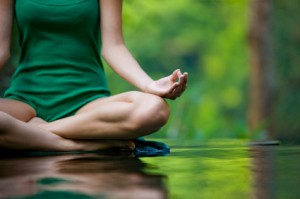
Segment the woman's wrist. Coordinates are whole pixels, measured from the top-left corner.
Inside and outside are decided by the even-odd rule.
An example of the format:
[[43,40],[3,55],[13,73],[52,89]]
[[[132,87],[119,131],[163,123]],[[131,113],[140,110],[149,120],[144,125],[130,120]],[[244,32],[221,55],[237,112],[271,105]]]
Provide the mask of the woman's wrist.
[[147,81],[144,81],[142,88],[141,86],[141,91],[145,92],[146,93],[151,93],[150,88],[149,90],[150,85],[155,81],[151,79]]

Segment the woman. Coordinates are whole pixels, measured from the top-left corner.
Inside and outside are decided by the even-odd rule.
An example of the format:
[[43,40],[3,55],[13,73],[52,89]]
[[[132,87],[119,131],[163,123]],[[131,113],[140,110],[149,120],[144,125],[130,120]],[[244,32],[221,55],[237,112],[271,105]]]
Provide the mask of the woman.
[[[64,151],[105,149],[110,147],[133,148],[133,144],[129,140],[155,132],[167,122],[169,115],[169,108],[163,98],[176,99],[184,92],[187,82],[187,73],[182,74],[179,70],[175,70],[170,76],[154,81],[144,72],[125,46],[122,34],[122,0],[0,0],[0,70],[9,57],[12,24],[14,15],[19,29],[21,53],[18,67],[11,81],[11,85],[0,100],[0,147],[12,149],[22,149]],[[127,92],[110,97],[100,57],[100,53],[114,71],[126,80],[141,90],[141,92]]]

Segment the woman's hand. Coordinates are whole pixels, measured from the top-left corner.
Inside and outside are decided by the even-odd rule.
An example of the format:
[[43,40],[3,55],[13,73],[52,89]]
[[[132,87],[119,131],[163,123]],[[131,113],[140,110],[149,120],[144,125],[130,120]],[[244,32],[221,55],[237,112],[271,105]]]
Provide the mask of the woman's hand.
[[187,85],[188,73],[184,73],[183,75],[179,69],[176,69],[171,75],[152,82],[147,85],[145,89],[146,92],[149,93],[160,96],[164,98],[173,99],[177,99],[175,98],[180,97],[187,87]]

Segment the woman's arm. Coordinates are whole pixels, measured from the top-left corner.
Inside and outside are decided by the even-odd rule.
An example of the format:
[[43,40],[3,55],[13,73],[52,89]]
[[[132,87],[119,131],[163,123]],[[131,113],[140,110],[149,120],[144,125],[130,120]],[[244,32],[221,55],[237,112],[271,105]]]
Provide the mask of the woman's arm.
[[122,28],[122,0],[100,0],[101,18],[102,40],[102,56],[115,72],[119,74],[123,78],[129,82],[143,91],[154,94],[164,97],[174,99],[180,96],[185,89],[187,80],[187,74],[181,74],[180,70],[177,70],[169,76],[161,79],[157,81],[153,81],[141,68],[140,66],[128,50],[125,45],[123,37]]
[[2,69],[9,58],[10,54],[10,46],[12,29],[13,13],[13,7],[14,1],[12,0],[0,0],[0,70]]

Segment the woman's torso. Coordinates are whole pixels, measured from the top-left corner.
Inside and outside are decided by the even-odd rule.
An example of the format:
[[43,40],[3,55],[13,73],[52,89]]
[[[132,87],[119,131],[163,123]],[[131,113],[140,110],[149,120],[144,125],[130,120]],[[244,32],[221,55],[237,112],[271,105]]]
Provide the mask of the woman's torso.
[[7,96],[17,94],[25,94],[34,96],[39,101],[45,101],[43,106],[49,104],[49,108],[56,106],[62,103],[65,104],[74,100],[79,102],[91,96],[101,94],[108,96],[109,92],[106,81],[100,56],[101,47],[99,21],[99,4],[98,0],[15,0],[15,14],[16,20],[19,30],[19,37],[21,50],[20,55],[19,64],[15,73],[12,78],[11,85],[5,94]]

